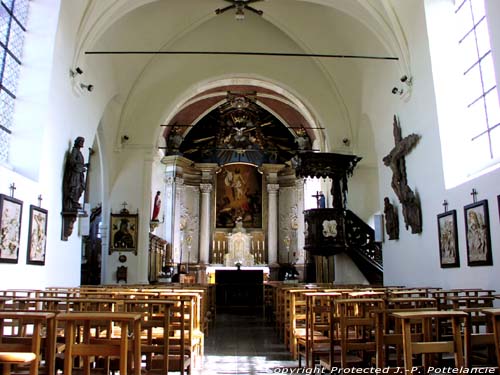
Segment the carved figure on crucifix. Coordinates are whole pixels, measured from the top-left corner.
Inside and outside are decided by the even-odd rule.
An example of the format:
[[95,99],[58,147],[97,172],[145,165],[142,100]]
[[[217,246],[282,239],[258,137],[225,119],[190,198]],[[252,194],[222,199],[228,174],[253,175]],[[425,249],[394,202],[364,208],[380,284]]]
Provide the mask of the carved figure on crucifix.
[[390,167],[393,173],[391,185],[399,200],[403,207],[403,215],[405,220],[406,228],[411,227],[413,233],[421,233],[422,229],[421,222],[421,211],[420,202],[418,198],[408,185],[406,171],[405,158],[416,145],[420,139],[420,135],[412,134],[404,138],[402,136],[400,124],[397,116],[394,116],[393,127],[393,133],[395,144],[394,148],[383,159],[384,165]]
[[315,195],[312,195],[312,197],[315,197],[317,202],[317,208],[326,208],[326,200],[323,192],[321,191],[317,191]]

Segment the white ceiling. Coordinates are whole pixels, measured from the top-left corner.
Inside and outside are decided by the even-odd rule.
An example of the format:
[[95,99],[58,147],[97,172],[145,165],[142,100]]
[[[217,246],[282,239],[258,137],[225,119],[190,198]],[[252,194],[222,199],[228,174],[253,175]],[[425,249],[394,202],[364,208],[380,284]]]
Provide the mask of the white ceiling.
[[[236,21],[233,9],[217,16],[213,10],[229,4],[221,0],[89,0],[81,11],[81,21],[78,27],[74,66],[98,66],[106,63],[112,71],[116,95],[121,106],[117,133],[138,134],[134,138],[142,137],[142,143],[147,143],[161,135],[160,125],[169,122],[192,104],[194,97],[208,90],[221,92],[232,85],[262,87],[268,95],[282,99],[281,109],[275,109],[278,116],[285,117],[286,107],[301,114],[310,127],[327,127],[326,148],[338,148],[337,140],[355,137],[361,118],[362,75],[367,64],[391,64],[396,74],[408,72],[409,61],[405,39],[392,0],[268,0],[251,4],[256,8],[265,11],[262,17],[246,10],[246,20]],[[133,54],[123,55],[87,55],[89,51],[233,51],[355,55],[364,56],[398,57],[397,63],[380,60],[289,57]],[[211,108],[198,105],[192,117],[196,118]],[[323,133],[314,136],[322,143]]]

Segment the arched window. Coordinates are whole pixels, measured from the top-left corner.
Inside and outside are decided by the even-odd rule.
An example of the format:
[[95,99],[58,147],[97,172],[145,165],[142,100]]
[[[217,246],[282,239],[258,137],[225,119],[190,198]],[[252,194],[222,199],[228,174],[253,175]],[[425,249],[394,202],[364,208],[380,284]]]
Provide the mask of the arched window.
[[456,34],[458,38],[458,46],[461,57],[460,64],[463,75],[463,90],[466,107],[467,120],[469,124],[468,129],[468,137],[471,143],[473,152],[479,164],[486,165],[492,160],[500,156],[500,116],[498,95],[486,13],[484,0],[455,0]]
[[9,155],[10,138],[12,133],[14,106],[21,62],[22,62],[22,52],[29,4],[29,0],[1,0],[0,9],[0,113],[0,162],[7,162]]
[[500,166],[500,109],[495,72],[495,67],[500,61],[495,61],[490,42],[490,33],[496,29],[488,27],[488,17],[493,20],[495,15],[488,15],[484,0],[445,0],[441,1],[426,1],[426,14],[440,134],[446,187],[451,188],[492,169]]

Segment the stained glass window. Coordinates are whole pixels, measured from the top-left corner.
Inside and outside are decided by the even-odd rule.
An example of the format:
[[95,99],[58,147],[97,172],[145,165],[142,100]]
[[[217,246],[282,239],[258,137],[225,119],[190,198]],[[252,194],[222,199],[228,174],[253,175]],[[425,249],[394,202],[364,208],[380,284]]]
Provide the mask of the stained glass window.
[[0,117],[0,162],[4,162],[8,160],[8,153],[13,124],[14,102],[15,102],[20,69],[22,58],[22,51],[29,5],[29,0],[1,0],[0,9]]

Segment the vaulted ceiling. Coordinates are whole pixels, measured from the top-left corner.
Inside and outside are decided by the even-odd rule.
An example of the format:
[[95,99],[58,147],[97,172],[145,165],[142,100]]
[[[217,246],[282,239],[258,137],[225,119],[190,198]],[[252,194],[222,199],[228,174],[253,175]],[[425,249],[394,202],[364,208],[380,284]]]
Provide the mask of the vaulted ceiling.
[[[224,101],[228,91],[255,92],[259,104],[288,126],[305,126],[310,137],[320,148],[343,149],[342,139],[355,139],[361,119],[362,70],[369,64],[390,64],[396,78],[408,72],[409,60],[405,37],[398,19],[398,4],[392,0],[268,0],[252,3],[255,8],[264,11],[262,16],[245,10],[245,20],[236,20],[234,8],[217,15],[215,10],[230,4],[223,0],[90,0],[81,3],[81,19],[78,27],[74,66],[107,66],[114,79],[114,95],[120,105],[116,139],[122,134],[131,134],[144,145],[165,136],[165,125],[177,123],[194,124]],[[172,53],[172,52],[254,52],[356,56],[364,58],[337,58],[192,54]],[[149,53],[109,54],[116,51]],[[385,62],[386,57],[399,59]],[[87,52],[106,52],[91,55]]]

